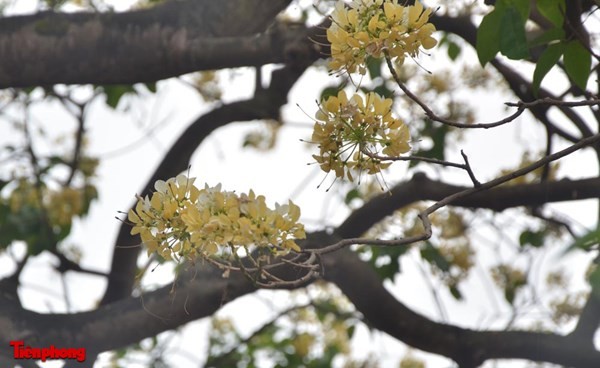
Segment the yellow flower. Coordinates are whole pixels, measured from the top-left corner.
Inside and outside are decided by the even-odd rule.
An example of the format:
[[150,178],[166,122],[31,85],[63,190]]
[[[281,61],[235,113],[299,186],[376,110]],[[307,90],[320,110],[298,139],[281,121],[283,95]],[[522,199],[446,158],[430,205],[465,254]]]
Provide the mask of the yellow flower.
[[408,142],[410,139],[410,135],[407,126],[397,119],[397,128],[390,132],[387,136],[388,140],[384,142],[386,146],[382,151],[385,155],[392,156],[398,156],[411,150]]
[[431,14],[431,9],[424,9],[421,3],[417,1],[414,6],[406,6],[398,5],[398,0],[354,0],[347,9],[343,2],[338,2],[331,15],[332,23],[327,32],[327,38],[331,45],[331,56],[330,69],[338,71],[342,70],[352,73],[358,70],[361,75],[366,73],[366,61],[367,57],[382,58],[384,49],[388,51],[398,65],[402,64],[406,56],[417,57],[420,48],[432,49],[438,42],[431,36],[435,30],[434,26],[428,22]]
[[134,209],[129,212],[128,219],[132,225],[131,235],[139,234],[149,253],[155,252],[166,259],[205,257],[215,255],[224,247],[230,247],[234,254],[238,247],[258,246],[279,249],[301,251],[294,240],[305,238],[304,226],[299,223],[300,209],[292,202],[282,206],[276,205],[276,210],[268,209],[264,196],[256,196],[253,191],[238,196],[236,193],[222,190],[220,185],[199,189],[193,185],[194,179],[181,175],[166,181],[158,181],[155,185],[156,190],[150,198],[138,196],[138,201]]
[[83,190],[67,187],[57,191],[49,191],[47,209],[49,221],[52,225],[67,226],[71,224],[73,217],[83,214]]
[[312,136],[312,143],[317,144],[320,150],[319,155],[312,155],[323,171],[328,172],[333,171],[338,178],[347,178],[351,181],[355,180],[352,171],[360,173],[376,174],[389,165],[371,157],[365,153],[377,155],[381,152],[391,156],[397,156],[410,150],[410,135],[407,127],[401,120],[392,118],[391,109],[393,101],[382,97],[374,93],[369,93],[364,97],[358,94],[353,95],[350,100],[344,91],[340,91],[337,96],[332,96],[321,102],[319,110],[315,115],[316,120]]

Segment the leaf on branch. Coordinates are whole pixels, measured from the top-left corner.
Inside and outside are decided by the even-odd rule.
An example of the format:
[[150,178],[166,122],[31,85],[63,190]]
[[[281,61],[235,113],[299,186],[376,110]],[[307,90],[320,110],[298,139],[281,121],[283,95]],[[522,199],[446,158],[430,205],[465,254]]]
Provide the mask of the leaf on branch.
[[425,242],[425,247],[421,249],[421,257],[432,265],[436,266],[438,268],[442,271],[446,272],[450,271],[451,264],[443,255],[439,250],[439,249],[434,246],[429,242]]
[[590,274],[589,273],[588,279],[589,283],[592,288],[592,293],[593,293],[597,296],[595,297],[600,297],[600,267],[596,266]]
[[562,43],[557,43],[549,46],[541,55],[536,65],[533,77],[533,82],[532,86],[535,94],[537,95],[540,86],[542,81],[546,75],[558,62],[560,58],[563,54],[566,46]]
[[482,66],[483,66],[493,59],[500,50],[500,43],[499,34],[501,21],[505,10],[503,7],[497,7],[495,10],[485,16],[482,20],[477,31],[476,49],[479,60]]
[[530,40],[528,44],[530,48],[543,45],[548,45],[556,41],[561,41],[565,39],[564,29],[560,28],[552,28],[545,31],[538,36]]
[[[421,137],[429,137],[432,141],[432,147],[428,149],[421,149],[415,152],[414,155],[441,160],[445,160],[445,149],[446,137],[449,130],[448,125],[436,125],[429,119],[425,119],[425,126],[421,132]],[[420,161],[410,161],[409,167],[414,167],[423,162]]]
[[377,78],[381,76],[381,67],[383,62],[383,58],[376,58],[370,57],[366,59],[366,64],[367,70],[371,79],[373,79]]
[[589,232],[575,240],[567,249],[566,253],[575,249],[581,249],[579,250],[589,251],[595,248],[600,242],[600,227]]
[[328,98],[333,96],[337,96],[338,93],[341,87],[339,85],[337,86],[333,86],[324,88],[321,93],[321,95],[319,101],[322,101],[328,99]]
[[579,41],[575,40],[568,43],[564,52],[564,63],[566,72],[576,85],[585,91],[590,72],[591,64],[591,54],[583,46]]
[[523,21],[524,22],[529,18],[530,10],[530,4],[528,1],[516,0],[499,0],[500,2],[505,4],[508,7],[510,7],[514,9],[519,12],[519,15]]
[[456,59],[459,55],[461,51],[461,49],[460,45],[456,42],[452,40],[452,36],[447,33],[444,33],[443,37],[439,40],[438,45],[440,47],[444,45],[448,46],[447,47],[447,54],[449,58],[453,61],[457,60]]
[[533,231],[528,229],[522,232],[519,238],[519,242],[522,247],[529,246],[527,245],[537,248],[542,247],[544,243],[545,235],[546,235],[544,231]]
[[455,299],[459,301],[463,300],[463,296],[459,289],[457,285],[451,285],[448,287],[451,294]]
[[157,92],[157,86],[156,82],[153,82],[149,83],[145,83],[144,85],[150,92],[155,93]]
[[461,50],[460,46],[456,43],[452,41],[448,41],[448,46],[447,53],[449,58],[453,61],[455,61],[460,54]]
[[107,85],[103,86],[100,86],[101,90],[106,94],[106,104],[112,108],[116,109],[121,99],[124,95],[129,93],[133,94],[137,93],[133,86],[134,85]]
[[385,279],[393,280],[395,275],[400,272],[401,272],[400,257],[406,253],[411,248],[406,246],[394,247],[382,247],[372,246],[371,248],[373,255],[370,261],[374,269],[382,280],[387,280]]
[[525,22],[527,18],[523,18],[521,12],[515,7],[508,7],[501,17],[499,33],[500,31],[500,49],[501,53],[511,59],[516,60],[527,58],[529,56],[526,37]]
[[538,11],[553,24],[560,29],[562,26],[564,21],[565,7],[565,0],[537,0],[536,2]]
[[363,198],[362,194],[361,193],[358,189],[359,188],[354,188],[347,192],[344,201],[346,205],[350,205],[353,200],[356,199],[362,200]]

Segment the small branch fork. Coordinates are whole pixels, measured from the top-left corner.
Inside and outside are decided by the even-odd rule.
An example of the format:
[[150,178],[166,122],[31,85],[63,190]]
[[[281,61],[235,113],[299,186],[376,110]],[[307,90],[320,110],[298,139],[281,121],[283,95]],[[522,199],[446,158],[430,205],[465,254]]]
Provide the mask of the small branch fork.
[[423,234],[400,239],[383,240],[379,239],[363,238],[354,238],[344,239],[336,243],[317,249],[304,249],[302,252],[320,254],[326,254],[354,244],[364,244],[386,246],[397,246],[410,244],[429,239],[432,234],[432,227],[428,216],[439,209],[459,199],[463,198],[481,191],[489,189],[526,174],[541,167],[566,156],[587,146],[600,142],[600,133],[581,140],[579,142],[553,154],[547,156],[525,167],[469,189],[464,190],[449,196],[437,202],[420,212],[418,216],[422,223],[424,228]]
[[461,155],[464,161],[464,164],[456,163],[438,159],[426,157],[416,156],[381,156],[374,153],[368,151],[367,149],[363,148],[361,152],[372,159],[382,161],[417,161],[430,163],[448,167],[452,167],[461,169],[465,170],[468,174],[475,188],[482,184],[477,180],[471,167],[466,154],[461,149]]
[[406,86],[400,79],[394,67],[388,52],[384,49],[385,60],[394,80],[399,87],[406,95],[409,98],[421,107],[427,117],[430,119],[452,127],[473,129],[478,128],[487,129],[503,125],[511,122],[521,115],[524,111],[535,106],[546,105],[574,107],[600,105],[600,99],[590,99],[578,101],[565,101],[549,98],[544,98],[529,102],[520,101],[515,103],[511,102],[504,103],[510,107],[516,107],[517,109],[514,113],[504,118],[494,122],[489,123],[469,124],[456,122],[446,118],[441,117],[435,114],[431,108],[416,95],[406,87]]
[[[231,271],[239,271],[257,287],[264,288],[296,288],[305,285],[318,277],[322,276],[323,272],[319,254],[302,252],[303,253],[291,253],[285,256],[278,258],[276,262],[270,263],[271,262],[262,263],[256,258],[254,254],[249,253],[247,257],[242,258],[234,254],[234,262],[221,259],[208,257],[203,258],[209,263],[224,271],[224,277],[227,277]],[[290,268],[296,270],[296,274],[288,280],[284,279],[281,275],[276,275],[276,272]]]

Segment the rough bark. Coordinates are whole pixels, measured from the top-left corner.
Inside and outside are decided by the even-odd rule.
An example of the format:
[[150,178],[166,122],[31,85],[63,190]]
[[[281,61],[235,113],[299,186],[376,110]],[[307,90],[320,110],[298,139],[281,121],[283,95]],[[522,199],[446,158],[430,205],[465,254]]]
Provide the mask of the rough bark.
[[283,60],[281,53],[275,55],[270,49],[277,35],[258,37],[273,21],[274,16],[288,5],[289,0],[233,0],[211,1],[186,0],[182,1],[170,1],[149,9],[120,13],[57,13],[49,11],[31,15],[0,18],[0,88],[40,86],[62,83],[69,84],[129,84],[137,82],[150,82],[195,71],[247,65],[261,65],[270,60]]
[[[144,294],[143,298],[126,298],[93,311],[70,314],[57,314],[45,315],[21,309],[16,300],[0,295],[0,329],[4,332],[0,338],[0,345],[8,346],[9,340],[25,339],[31,346],[48,346],[59,341],[66,346],[86,347],[89,354],[126,346],[142,339],[177,327],[194,320],[212,315],[221,307],[225,296],[227,302],[255,291],[253,283],[238,273],[234,273],[227,279],[223,278],[221,272],[207,265],[198,264],[195,268],[191,267],[182,272],[173,294],[171,285]],[[600,360],[600,353],[590,344],[569,336],[523,331],[478,331],[436,322],[415,312],[393,297],[382,284],[381,280],[369,264],[362,262],[355,253],[346,249],[324,256],[325,278],[339,287],[372,326],[394,337],[420,349],[452,358],[463,367],[476,367],[488,359],[517,358],[548,362],[582,368],[595,368]],[[308,241],[310,247],[324,246],[337,240],[335,236],[322,233],[310,234]],[[292,277],[297,274],[297,270],[286,268],[278,275]],[[3,349],[0,355],[11,354]]]

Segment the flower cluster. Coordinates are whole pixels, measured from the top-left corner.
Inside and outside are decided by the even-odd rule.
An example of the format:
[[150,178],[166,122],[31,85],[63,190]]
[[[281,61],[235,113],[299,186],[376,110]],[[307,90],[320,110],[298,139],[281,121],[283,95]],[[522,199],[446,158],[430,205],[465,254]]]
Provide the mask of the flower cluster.
[[97,197],[97,192],[95,187],[89,184],[79,188],[71,187],[62,187],[58,189],[50,189],[45,186],[37,187],[28,180],[21,179],[6,201],[12,214],[19,214],[35,213],[41,211],[45,213],[39,216],[47,218],[50,226],[60,228],[70,227],[74,217],[85,215],[89,209],[90,201]]
[[324,172],[334,171],[337,178],[342,178],[346,177],[353,182],[352,171],[365,172],[369,174],[379,173],[382,169],[388,167],[391,163],[384,163],[373,157],[381,152],[389,156],[397,156],[410,150],[409,142],[410,138],[408,128],[401,120],[393,118],[391,114],[392,99],[384,99],[375,93],[368,93],[365,99],[356,93],[350,100],[344,91],[340,91],[337,96],[331,96],[320,104],[319,110],[316,114],[316,120],[312,136],[312,142],[319,145],[320,153],[313,156]]
[[155,252],[166,259],[185,257],[193,259],[198,255],[206,257],[215,254],[227,246],[233,252],[239,247],[266,247],[276,252],[301,251],[294,239],[305,239],[304,226],[298,222],[301,209],[291,201],[285,205],[276,204],[274,210],[267,207],[264,196],[256,196],[252,190],[247,194],[238,195],[233,192],[222,190],[220,185],[198,189],[193,183],[195,178],[188,178],[183,174],[165,181],[156,181],[155,186],[156,191],[149,197],[139,197],[135,209],[129,210],[128,217],[133,226],[131,235],[140,234],[142,242],[146,245],[149,254]]
[[327,32],[327,37],[331,45],[332,60],[329,65],[332,70],[345,70],[353,74],[357,69],[361,75],[366,73],[365,61],[367,57],[381,58],[385,49],[388,53],[398,66],[403,63],[406,56],[416,57],[419,53],[420,48],[431,49],[438,43],[432,36],[436,26],[428,22],[432,9],[424,9],[420,2],[416,1],[414,6],[405,6],[399,5],[397,0],[353,0],[348,9],[342,1],[338,2],[331,16],[332,23]]

